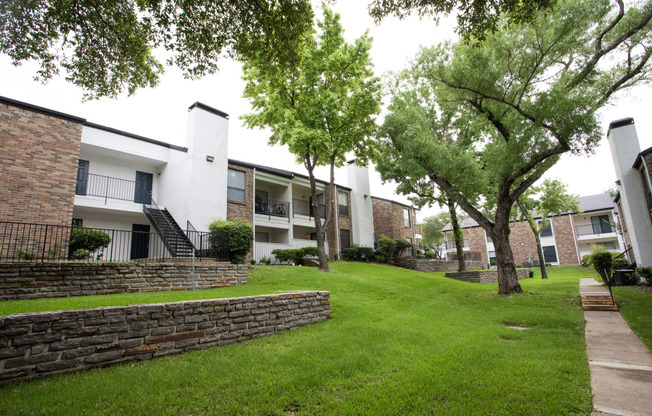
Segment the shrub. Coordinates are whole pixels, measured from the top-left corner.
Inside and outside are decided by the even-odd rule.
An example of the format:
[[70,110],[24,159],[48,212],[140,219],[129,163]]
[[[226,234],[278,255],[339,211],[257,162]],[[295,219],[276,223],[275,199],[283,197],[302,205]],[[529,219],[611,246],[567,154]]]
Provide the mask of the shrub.
[[592,264],[591,261],[591,254],[587,254],[582,257],[581,265],[584,267],[587,267]]
[[255,265],[256,263],[255,259],[251,259],[250,262],[251,265]]
[[392,263],[392,258],[396,248],[396,241],[383,234],[378,241],[378,247],[376,251],[376,260],[381,263]]
[[426,251],[424,254],[426,259],[437,259],[437,254],[434,252],[430,251]]
[[308,247],[304,247],[303,249],[305,257],[306,256],[314,256],[314,257],[318,256],[318,249],[319,248],[310,246]]
[[302,249],[276,249],[271,252],[280,262],[284,262],[291,261],[296,264],[300,262],[305,255],[305,251]]
[[246,254],[251,250],[254,238],[252,229],[249,223],[245,221],[229,221],[215,220],[209,226],[210,233],[209,238],[210,247],[209,251],[211,256],[221,260],[228,260],[235,264],[244,264]]
[[652,285],[652,267],[639,267],[636,269],[636,273],[642,277],[647,285]]
[[629,264],[626,258],[617,253],[611,253],[612,255],[612,266],[613,270],[625,269],[627,268]]
[[15,251],[17,259],[29,261],[35,259],[36,257],[36,251],[32,249],[25,248],[21,248]]
[[360,253],[360,260],[370,261],[374,260],[374,252],[373,248],[369,247],[359,247],[357,248],[359,255]]
[[404,251],[409,250],[412,246],[412,245],[408,240],[404,239],[395,239],[396,245],[393,253],[393,257],[400,257]]
[[271,263],[271,259],[264,256],[264,257],[261,258],[260,263],[267,265],[270,265]]
[[358,251],[355,247],[351,247],[342,250],[342,258],[345,260],[351,261],[355,261],[359,260],[358,255]]
[[111,241],[111,239],[108,234],[100,230],[88,228],[79,227],[72,229],[69,245],[70,258],[76,260],[85,260],[89,259],[98,251],[100,251],[97,256],[98,260],[102,255],[101,251],[109,245]]
[[597,245],[593,245],[593,252],[591,256],[592,264],[595,270],[607,281],[611,275],[612,265],[612,260],[613,258],[610,252],[606,250],[605,246]]

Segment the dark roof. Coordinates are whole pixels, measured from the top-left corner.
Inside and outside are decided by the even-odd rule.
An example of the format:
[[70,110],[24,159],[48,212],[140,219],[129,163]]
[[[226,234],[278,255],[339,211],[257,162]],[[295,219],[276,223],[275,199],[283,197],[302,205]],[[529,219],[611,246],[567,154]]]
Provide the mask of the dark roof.
[[645,157],[646,158],[648,155],[652,154],[652,147],[649,148],[639,153],[637,157],[633,166],[637,170]]
[[[600,194],[578,197],[578,204],[580,212],[584,213],[607,210],[613,210],[615,206],[614,202],[608,193],[602,193]],[[477,222],[469,217],[460,222],[460,228],[473,228],[479,226]],[[441,231],[451,231],[452,227],[449,222]],[[572,214],[574,212],[566,212],[562,215]]]
[[[227,161],[231,164],[254,169],[274,175],[284,177],[290,179],[297,177],[309,179],[309,176],[302,174],[290,171],[267,166],[230,159]],[[335,186],[340,189],[345,189],[350,191],[352,189],[350,188],[336,183]],[[329,181],[325,181],[320,179],[316,179],[316,181],[325,185],[329,185],[331,183]]]
[[0,96],[0,103],[28,110],[34,112],[57,118],[73,122],[85,124],[86,120],[85,119],[56,111],[42,107]]
[[399,202],[392,200],[380,197],[375,196],[371,196],[372,199],[375,199],[384,201],[399,205],[417,210],[416,208],[410,205]]
[[89,122],[85,122],[84,125],[89,127],[94,128],[112,133],[118,134],[124,136],[141,141],[156,145],[188,153],[188,149],[185,147],[179,146],[164,142],[152,139],[146,137],[123,131],[109,127]]
[[198,108],[219,116],[224,118],[228,120],[230,116],[226,113],[222,111],[209,106],[199,102],[195,102],[195,103],[191,105],[188,109],[188,111],[190,111],[195,108]]

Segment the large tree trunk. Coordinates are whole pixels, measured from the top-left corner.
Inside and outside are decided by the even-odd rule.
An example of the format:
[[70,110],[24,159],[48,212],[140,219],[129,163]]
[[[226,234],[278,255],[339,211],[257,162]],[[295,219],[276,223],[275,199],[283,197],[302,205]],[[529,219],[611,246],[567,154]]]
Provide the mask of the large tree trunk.
[[453,200],[449,197],[447,200],[447,204],[449,208],[449,212],[451,220],[451,224],[453,229],[453,234],[456,247],[457,256],[458,260],[458,272],[462,272],[466,271],[466,264],[464,259],[463,250],[463,233],[459,226],[457,215],[455,209],[455,204]]
[[305,165],[308,171],[311,190],[311,207],[313,214],[317,239],[319,271],[330,272],[330,267],[329,269],[327,254],[325,250],[325,238],[328,215],[323,224],[322,223],[319,211],[319,204],[316,191],[316,181],[314,175],[314,164],[311,163],[309,153],[307,153],[305,157]]
[[499,200],[496,215],[496,219],[491,236],[496,254],[499,290],[498,294],[507,295],[515,293],[523,293],[518,280],[514,260],[513,253],[509,243],[509,236],[510,232],[509,221],[509,209],[504,208]]
[[[535,239],[539,261],[541,274],[541,279],[548,279],[546,268],[545,261],[542,250],[539,232],[539,228],[530,214],[517,199],[517,204],[519,208],[527,220],[533,233]],[[543,220],[545,225],[546,218],[544,218]]]

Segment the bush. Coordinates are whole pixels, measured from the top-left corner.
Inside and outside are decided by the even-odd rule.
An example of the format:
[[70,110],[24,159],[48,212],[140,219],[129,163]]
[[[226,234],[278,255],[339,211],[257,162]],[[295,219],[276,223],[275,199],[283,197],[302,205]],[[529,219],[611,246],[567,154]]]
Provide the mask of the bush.
[[373,248],[369,247],[362,247],[357,245],[353,245],[352,247],[342,250],[342,258],[346,260],[353,261],[370,261],[374,259],[374,252]]
[[255,259],[251,259],[250,262],[251,265],[255,265],[256,263]]
[[647,285],[652,285],[652,267],[639,267],[636,269],[636,273],[642,277]]
[[355,247],[351,247],[342,250],[342,256],[343,260],[354,261],[355,261],[359,260],[358,255],[358,251]]
[[604,246],[599,245],[595,245],[593,248],[593,252],[591,256],[592,264],[594,268],[606,281],[610,278],[612,267],[612,260],[613,258],[610,252],[606,250]]
[[369,247],[358,247],[358,251],[360,255],[360,260],[370,261],[374,260],[374,256],[375,257],[373,248]]
[[378,246],[376,252],[376,260],[381,263],[391,263],[393,262],[392,258],[397,246],[396,240],[394,240],[383,234],[378,241]]
[[305,255],[305,251],[302,249],[276,249],[271,252],[280,262],[284,262],[291,261],[295,264],[299,263]]
[[[79,227],[72,229],[69,245],[69,255],[71,259],[78,260],[89,260],[97,251],[101,251],[110,244],[111,240],[108,234],[100,230],[88,228]],[[97,256],[98,259],[102,257],[102,253],[100,252]]]
[[413,246],[412,245],[408,240],[404,239],[395,239],[396,245],[392,256],[396,258],[402,256],[403,252],[411,248]]
[[23,260],[29,261],[35,259],[36,257],[36,251],[32,249],[25,248],[21,248],[17,250],[16,250],[15,254],[18,259]]
[[612,266],[613,270],[626,269],[629,265],[629,263],[625,257],[620,255],[619,253],[611,253],[612,255]]
[[261,258],[260,263],[267,265],[270,265],[271,263],[271,259],[264,256],[264,257]]
[[424,254],[425,258],[430,259],[437,259],[437,254],[434,252],[430,251],[426,251]]
[[246,254],[251,250],[254,238],[253,231],[249,223],[245,221],[229,221],[215,220],[209,226],[210,233],[209,238],[210,247],[209,251],[211,256],[219,260],[228,260],[235,264],[244,264]]
[[587,254],[582,257],[581,264],[583,267],[587,267],[592,264],[591,259],[591,254]]
[[318,249],[319,248],[310,246],[308,247],[304,247],[303,249],[305,257],[306,256],[314,256],[314,257],[318,256]]

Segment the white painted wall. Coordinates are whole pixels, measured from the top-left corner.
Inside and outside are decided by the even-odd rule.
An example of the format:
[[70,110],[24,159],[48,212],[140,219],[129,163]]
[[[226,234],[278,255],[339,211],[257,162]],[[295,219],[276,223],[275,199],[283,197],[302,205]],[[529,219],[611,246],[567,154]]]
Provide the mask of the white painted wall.
[[[187,142],[188,153],[171,151],[168,163],[161,175],[159,205],[168,209],[181,227],[185,229],[188,219],[198,231],[206,231],[210,222],[218,218],[227,219],[226,206],[228,157],[227,159],[228,139],[228,119],[196,106],[188,113]],[[207,161],[207,156],[213,157],[213,162]]]
[[629,232],[635,257],[639,266],[647,267],[652,266],[652,228],[645,204],[643,191],[639,172],[632,167],[640,151],[640,147],[634,123],[627,125],[610,129],[608,136],[612,157],[617,178],[621,182],[620,190],[623,212],[629,225]]
[[361,167],[351,163],[347,167],[348,186],[352,189],[350,194],[351,202],[351,213],[352,223],[353,243],[361,246],[370,247],[374,247],[374,237],[373,212],[371,200],[368,167]]

